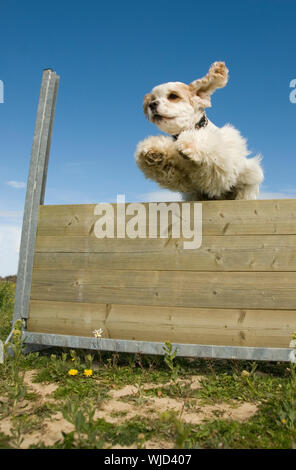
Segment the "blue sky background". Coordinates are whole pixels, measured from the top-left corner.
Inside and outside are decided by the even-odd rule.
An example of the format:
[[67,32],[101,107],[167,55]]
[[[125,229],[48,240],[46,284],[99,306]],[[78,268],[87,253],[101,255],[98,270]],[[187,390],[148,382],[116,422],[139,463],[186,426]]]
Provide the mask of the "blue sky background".
[[157,84],[169,81],[182,81],[188,83],[206,73],[211,63],[217,60],[224,60],[230,71],[230,79],[226,88],[217,92],[212,98],[213,106],[208,111],[209,118],[219,127],[230,121],[248,140],[250,149],[255,153],[262,153],[265,176],[261,197],[296,197],[295,131],[296,117],[296,105],[289,101],[290,81],[296,77],[295,34],[296,2],[287,0],[209,1],[187,0],[129,1],[46,1],[1,1],[0,34],[1,45],[0,68],[0,79],[4,82],[5,102],[0,105],[0,275],[16,273],[19,239],[25,196],[25,191],[42,70],[49,67],[54,69],[61,77],[53,135],[45,201],[46,204],[92,203],[115,200],[117,194],[125,194],[128,201],[134,201],[176,198],[175,194],[160,193],[157,184],[146,180],[135,164],[133,156],[137,142],[145,137],[160,132],[143,116],[142,103],[144,94]]

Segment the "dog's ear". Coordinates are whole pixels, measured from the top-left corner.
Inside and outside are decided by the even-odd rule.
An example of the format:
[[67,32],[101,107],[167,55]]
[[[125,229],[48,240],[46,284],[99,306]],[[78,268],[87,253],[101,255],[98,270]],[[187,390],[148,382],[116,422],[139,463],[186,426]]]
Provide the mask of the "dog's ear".
[[148,120],[148,108],[151,101],[151,96],[150,94],[146,94],[144,98],[143,106],[143,110],[145,115],[147,118]]
[[203,107],[211,107],[211,96],[214,91],[218,88],[222,88],[227,84],[228,78],[228,70],[224,62],[216,62],[211,65],[208,73],[205,77],[196,80],[190,83],[189,87],[191,91],[194,95],[198,97],[200,102]]

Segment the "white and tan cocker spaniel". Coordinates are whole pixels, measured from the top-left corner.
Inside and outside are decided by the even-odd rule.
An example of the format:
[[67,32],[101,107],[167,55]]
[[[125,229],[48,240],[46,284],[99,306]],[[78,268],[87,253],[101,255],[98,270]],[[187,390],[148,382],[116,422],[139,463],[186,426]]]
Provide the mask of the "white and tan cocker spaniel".
[[155,124],[162,131],[171,135],[150,136],[138,144],[135,155],[136,162],[147,178],[154,180],[162,187],[182,193],[184,200],[203,200],[232,199],[249,200],[257,198],[260,184],[263,180],[263,173],[260,163],[261,155],[251,158],[247,158],[250,153],[247,148],[246,141],[241,135],[239,131],[229,124],[219,128],[206,117],[205,108],[211,107],[211,95],[218,88],[224,87],[228,80],[228,70],[223,62],[215,62],[205,77],[196,80],[188,85],[180,82],[170,82],[156,86],[144,99],[144,112],[149,121]]

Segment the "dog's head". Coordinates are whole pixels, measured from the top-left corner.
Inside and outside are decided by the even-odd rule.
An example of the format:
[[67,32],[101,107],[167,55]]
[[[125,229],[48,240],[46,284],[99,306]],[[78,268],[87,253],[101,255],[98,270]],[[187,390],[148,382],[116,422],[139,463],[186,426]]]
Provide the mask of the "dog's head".
[[205,77],[198,79],[187,85],[180,82],[171,82],[156,86],[149,94],[145,95],[143,106],[144,112],[149,121],[157,125],[159,129],[172,135],[182,132],[183,130],[193,128],[202,116],[205,107],[211,107],[211,95],[217,88],[221,88],[225,86],[228,80],[228,70],[223,62],[215,62],[210,68],[208,73]]

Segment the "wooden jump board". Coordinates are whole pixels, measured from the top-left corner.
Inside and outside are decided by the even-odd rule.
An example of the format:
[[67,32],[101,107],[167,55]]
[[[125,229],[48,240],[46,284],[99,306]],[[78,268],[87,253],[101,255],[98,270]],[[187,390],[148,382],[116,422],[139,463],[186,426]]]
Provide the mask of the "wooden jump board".
[[27,331],[32,332],[92,337],[95,329],[103,328],[103,338],[157,342],[169,341],[173,343],[281,348],[288,348],[293,333],[296,329],[296,200],[260,200],[256,201],[214,201],[202,203],[202,246],[194,250],[183,249],[183,238],[97,239],[92,228],[99,217],[93,213],[95,205],[66,205],[40,206],[39,213]]

